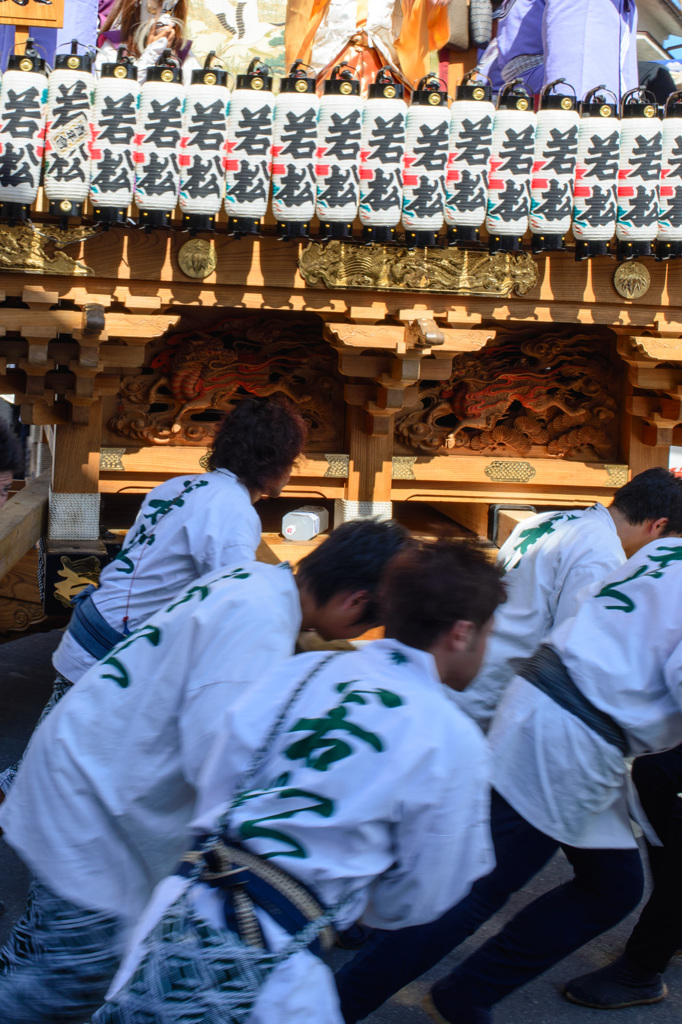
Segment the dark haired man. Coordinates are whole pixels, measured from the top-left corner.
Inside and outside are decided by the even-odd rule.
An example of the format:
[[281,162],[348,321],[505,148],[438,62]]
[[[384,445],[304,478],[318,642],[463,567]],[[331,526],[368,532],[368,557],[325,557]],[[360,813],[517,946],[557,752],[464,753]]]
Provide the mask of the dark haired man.
[[364,1018],[394,992],[436,964],[494,914],[562,848],[575,872],[574,878],[525,906],[507,925],[432,989],[430,1009],[436,1020],[461,1024],[489,1024],[494,1004],[618,922],[636,906],[642,893],[642,868],[629,821],[626,756],[666,750],[682,740],[682,538],[661,535],[602,581],[597,593],[584,599],[575,616],[556,626],[531,658],[522,659],[497,711],[489,736],[493,763],[491,821],[496,860],[495,871],[475,884],[470,895],[432,924],[393,935],[376,936],[337,976],[346,1024]]
[[[117,964],[124,932],[135,921],[156,883],[173,868],[185,845],[201,767],[227,707],[250,685],[292,654],[299,629],[314,628],[327,638],[349,638],[376,624],[375,594],[386,564],[407,541],[407,533],[394,522],[345,523],[302,562],[296,578],[286,563],[275,566],[245,560],[202,576],[87,672],[38,727],[0,814],[6,839],[33,871],[37,881],[27,912],[0,955],[0,1020],[36,1024],[80,1017],[100,1004]],[[261,705],[266,720],[271,706]]]
[[[353,654],[297,656],[244,692],[240,701],[229,709],[200,781],[195,832],[210,832],[252,759],[268,736],[267,753],[231,815],[227,841],[258,857],[251,874],[279,869],[289,877],[256,914],[271,949],[288,941],[285,910],[275,917],[265,911],[278,906],[302,883],[325,906],[343,905],[337,923],[342,928],[360,918],[374,927],[395,928],[430,920],[451,901],[465,894],[491,863],[488,824],[487,754],[482,734],[449,700],[449,691],[465,687],[479,666],[494,609],[504,597],[498,571],[479,553],[450,541],[405,548],[388,566],[380,604],[387,637]],[[249,1013],[250,1024],[342,1023],[331,971],[311,951],[303,950],[275,967]],[[136,994],[136,1011],[161,1021],[171,1000],[175,1013],[202,1014],[190,981],[168,975],[143,996]],[[221,890],[196,883],[191,893],[201,916],[223,930],[230,920]],[[142,935],[187,884],[187,879],[174,874],[159,886],[136,934]],[[127,1019],[116,994],[92,1020],[99,1022]],[[138,957],[134,949],[113,987],[116,991]],[[245,902],[259,891],[246,881],[241,890]],[[217,1000],[213,1007],[217,1018],[234,1019]],[[282,716],[274,739],[270,726]]]
[[497,563],[505,575],[508,599],[497,615],[481,671],[467,691],[456,698],[460,706],[486,731],[504,690],[514,675],[511,659],[530,656],[550,630],[576,613],[585,587],[596,584],[645,545],[661,536],[682,534],[682,481],[665,469],[656,468],[640,473],[615,493],[612,503],[608,508],[598,503],[586,509],[536,515],[520,523],[500,550]]
[[21,450],[18,442],[8,425],[0,419],[0,508],[5,504],[9,496],[9,492],[14,476],[22,470],[22,459]]

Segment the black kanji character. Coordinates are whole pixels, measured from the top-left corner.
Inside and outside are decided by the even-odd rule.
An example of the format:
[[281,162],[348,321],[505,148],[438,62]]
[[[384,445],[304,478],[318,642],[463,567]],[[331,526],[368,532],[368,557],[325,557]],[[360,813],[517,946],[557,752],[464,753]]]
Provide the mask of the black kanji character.
[[331,169],[331,173],[325,180],[325,189],[318,194],[318,201],[330,207],[340,207],[350,203],[355,203],[357,195],[356,184],[356,168],[350,168],[342,171],[337,165]]
[[616,178],[618,171],[619,147],[619,131],[614,131],[604,138],[593,136],[585,158],[585,163],[588,175],[596,178],[601,181]]
[[235,173],[234,182],[227,190],[226,194],[237,202],[253,202],[266,199],[267,195],[265,184],[267,177],[267,163],[263,162],[254,165],[246,161],[240,161],[240,169]]
[[481,166],[487,166],[492,138],[492,119],[490,115],[485,115],[480,121],[474,122],[468,119],[463,120],[453,148],[457,155],[457,159],[470,167]]
[[136,120],[136,112],[135,97],[131,92],[117,99],[106,95],[99,119],[99,125],[100,131],[98,137],[99,141],[107,141],[113,144],[129,145],[135,132]]
[[396,172],[392,171],[385,172],[380,168],[376,168],[373,179],[367,183],[367,189],[362,200],[363,205],[376,212],[390,209],[400,204],[400,191],[398,186]]
[[547,172],[551,171],[557,174],[572,175],[574,170],[576,158],[576,147],[578,131],[578,125],[573,125],[564,132],[554,128],[550,129],[550,136],[546,143],[544,154],[547,158],[542,169]]
[[407,213],[412,213],[418,216],[426,217],[435,216],[443,212],[443,204],[442,187],[445,183],[440,178],[441,190],[428,176],[420,176],[418,186],[413,189],[411,201],[403,206],[403,210]]
[[456,183],[454,190],[448,201],[448,206],[453,210],[460,213],[472,212],[485,207],[486,201],[485,175],[472,174],[469,170],[464,170],[460,181]]
[[138,191],[150,195],[161,195],[167,192],[175,193],[177,185],[173,170],[173,157],[160,157],[153,151],[148,162],[144,168],[144,174],[138,179],[137,186]]
[[360,110],[354,110],[345,116],[332,113],[331,122],[327,129],[325,141],[326,145],[325,158],[334,157],[341,160],[356,160],[360,149],[361,129]]
[[93,176],[91,184],[93,188],[105,193],[128,189],[131,184],[132,161],[128,154],[122,153],[115,157],[112,150],[106,149],[102,152],[102,157],[96,165],[97,173]]
[[0,158],[0,187],[14,187],[24,184],[34,185],[33,173],[28,161],[24,159],[25,153],[21,148],[16,152],[12,143],[7,143]]
[[51,129],[67,124],[73,119],[76,114],[82,111],[90,111],[90,99],[86,81],[78,80],[71,85],[59,84],[57,91],[56,101],[52,110],[52,118]]
[[414,163],[414,167],[423,167],[427,169],[440,170],[445,168],[447,160],[448,126],[446,122],[442,123],[432,128],[425,124],[420,125],[420,133],[414,148],[414,154],[419,157]]
[[668,197],[664,200],[665,206],[661,212],[661,221],[672,228],[678,228],[682,227],[682,186],[677,185],[674,189],[673,197]]
[[38,89],[34,85],[20,94],[10,88],[7,92],[4,115],[5,119],[2,130],[14,138],[31,139],[36,134],[41,118],[41,109]]
[[532,215],[544,217],[548,221],[559,220],[571,214],[572,206],[569,182],[563,185],[556,180],[552,180],[547,191],[541,193],[543,202],[531,208]]
[[372,131],[367,144],[370,151],[370,159],[388,162],[401,162],[405,138],[404,118],[398,113],[393,118],[385,119],[379,116],[372,127]]
[[528,194],[526,186],[522,183],[517,186],[512,179],[507,179],[504,191],[499,194],[499,204],[495,207],[489,209],[489,216],[493,217],[497,216],[506,221],[519,220],[528,214]]
[[193,157],[191,167],[185,171],[186,176],[183,181],[183,189],[193,198],[204,198],[212,195],[219,196],[221,192],[221,162],[219,156],[207,161],[198,154]]
[[202,150],[220,149],[223,144],[226,130],[225,105],[222,100],[216,99],[212,104],[204,105],[197,102],[193,111],[191,121],[188,125],[188,144],[195,146]]
[[623,222],[628,223],[635,227],[644,227],[656,225],[658,215],[656,189],[647,190],[645,186],[641,185],[637,187],[635,197],[630,199],[629,206],[620,218]]
[[52,160],[48,166],[50,177],[57,181],[67,182],[74,181],[86,181],[85,173],[80,160],[76,159],[69,160],[68,158],[55,154]]
[[156,100],[151,100],[151,107],[147,115],[146,134],[145,141],[148,145],[152,145],[161,148],[176,148],[181,137],[182,121],[182,100],[176,96],[164,103]]
[[593,185],[592,194],[584,198],[585,208],[576,219],[580,222],[595,227],[609,224],[615,217],[615,188],[603,189],[598,185]]
[[534,129],[532,124],[517,133],[513,128],[508,128],[500,152],[501,164],[499,169],[509,171],[514,174],[528,174],[532,168],[534,149]]
[[290,155],[296,159],[308,159],[314,156],[317,142],[317,117],[315,109],[312,107],[298,115],[292,112],[287,112],[281,139],[283,155]]
[[291,207],[301,206],[314,200],[312,181],[314,171],[313,165],[309,165],[298,172],[293,164],[287,166],[286,174],[281,179],[281,184],[274,191],[274,198],[285,205]]
[[675,140],[675,144],[672,149],[668,160],[669,172],[665,180],[672,178],[682,178],[682,139],[679,135]]
[[247,108],[242,109],[235,138],[240,140],[235,148],[250,155],[267,155],[271,145],[272,113],[269,106],[264,106],[256,111],[252,111]]
[[634,148],[630,157],[630,163],[635,174],[645,181],[657,181],[660,175],[662,150],[660,133],[648,139],[641,135],[637,136],[635,140],[637,144]]

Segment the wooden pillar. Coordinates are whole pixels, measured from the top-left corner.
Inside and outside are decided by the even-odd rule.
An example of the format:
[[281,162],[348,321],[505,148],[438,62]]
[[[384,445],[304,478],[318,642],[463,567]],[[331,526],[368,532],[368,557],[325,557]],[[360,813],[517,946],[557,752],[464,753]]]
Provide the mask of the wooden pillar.
[[669,445],[648,445],[644,443],[643,438],[644,424],[643,420],[627,411],[628,399],[633,396],[634,388],[625,376],[622,394],[620,425],[620,441],[622,461],[628,463],[631,478],[647,469],[658,467],[668,468],[669,460]]
[[347,406],[346,422],[349,456],[349,470],[344,499],[337,499],[335,510],[335,524],[350,519],[373,517],[389,518],[391,514],[392,461],[393,439],[393,416],[381,417],[386,429],[383,433],[371,435],[368,431],[368,415],[365,409],[359,406]]
[[100,399],[90,406],[89,422],[85,424],[65,423],[55,427],[52,447],[53,463],[48,536],[50,540],[92,541],[99,538],[99,467],[101,440],[102,403]]

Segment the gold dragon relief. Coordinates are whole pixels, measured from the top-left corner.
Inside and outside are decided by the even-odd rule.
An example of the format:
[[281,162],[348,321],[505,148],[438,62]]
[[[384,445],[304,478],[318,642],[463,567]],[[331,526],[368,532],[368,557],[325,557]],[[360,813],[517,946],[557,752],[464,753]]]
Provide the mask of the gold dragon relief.
[[87,264],[62,252],[64,247],[86,240],[98,233],[97,229],[84,226],[61,230],[55,225],[42,224],[38,227],[31,224],[19,224],[14,226],[4,225],[0,226],[0,271],[19,272],[33,274],[76,276],[91,276],[94,272]]

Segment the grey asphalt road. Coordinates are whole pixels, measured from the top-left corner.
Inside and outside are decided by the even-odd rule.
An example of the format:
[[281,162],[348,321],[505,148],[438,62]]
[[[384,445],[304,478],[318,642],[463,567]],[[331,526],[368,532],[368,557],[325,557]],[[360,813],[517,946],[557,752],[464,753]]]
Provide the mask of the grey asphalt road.
[[[499,1004],[495,1017],[496,1024],[650,1024],[680,1024],[682,1020],[682,956],[674,960],[666,975],[670,993],[665,1001],[656,1005],[606,1013],[574,1006],[565,1001],[558,990],[562,981],[603,965],[620,951],[636,918],[633,914],[627,921],[582,949],[532,984]],[[50,694],[53,675],[50,656],[60,637],[59,631],[34,635],[0,646],[0,770],[19,757]],[[430,983],[463,959],[485,938],[496,931],[500,924],[527,902],[568,877],[571,868],[560,854],[544,871],[495,918],[476,935],[429,974],[404,989],[368,1019],[373,1024],[429,1024],[430,1019],[419,1007]],[[0,840],[0,898],[5,901],[8,910],[0,919],[0,942],[4,941],[13,923],[22,911],[28,885],[28,872],[7,844]],[[353,954],[339,951],[332,954],[331,963],[337,967]]]

